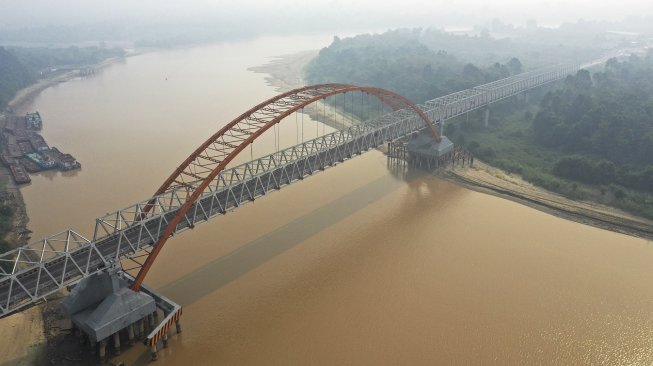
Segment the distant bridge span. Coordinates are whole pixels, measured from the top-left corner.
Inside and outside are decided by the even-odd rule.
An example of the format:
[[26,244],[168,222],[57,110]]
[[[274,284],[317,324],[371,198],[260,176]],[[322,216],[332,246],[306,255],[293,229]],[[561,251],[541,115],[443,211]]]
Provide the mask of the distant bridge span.
[[[435,99],[417,106],[397,94],[377,88],[367,88],[342,84],[325,84],[301,88],[282,94],[256,106],[234,120],[205,142],[166,180],[153,197],[96,219],[93,237],[88,239],[71,229],[0,255],[0,318],[44,300],[49,295],[107,267],[134,263],[139,272],[133,287],[137,291],[160,249],[169,237],[283,187],[366,151],[420,130],[428,129],[436,140],[440,139],[439,129],[444,121],[528,90],[563,78],[579,69],[579,65],[557,65],[507,78]],[[334,95],[354,91],[369,93],[393,108],[393,112],[316,138],[228,169],[227,164],[259,136],[287,116],[318,100]]]

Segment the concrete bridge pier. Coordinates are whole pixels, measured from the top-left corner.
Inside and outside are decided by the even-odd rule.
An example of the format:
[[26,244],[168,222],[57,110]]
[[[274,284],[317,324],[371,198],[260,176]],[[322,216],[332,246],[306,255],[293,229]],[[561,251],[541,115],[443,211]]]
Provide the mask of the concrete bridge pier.
[[168,332],[165,332],[163,335],[162,339],[163,343],[163,348],[168,348]]
[[176,320],[175,323],[176,331],[179,335],[182,331],[182,328],[179,320]]
[[157,345],[155,344],[154,343],[151,347],[151,360],[154,361],[158,360],[158,356]]
[[97,344],[95,340],[90,336],[88,336],[88,341],[90,352],[91,355],[95,355]]
[[416,135],[407,143],[406,148],[410,157],[411,163],[416,166],[429,169],[437,168],[447,160],[453,151],[455,145],[445,136],[441,136],[441,142],[436,142],[428,133],[421,133]]
[[99,342],[99,353],[100,363],[105,363],[106,361],[106,355],[107,341],[106,339]]
[[114,350],[116,355],[120,355],[121,353],[121,348],[119,332],[118,330],[117,332],[113,334],[113,338]]
[[130,324],[127,328],[128,338],[128,342],[129,346],[133,346],[135,342],[135,335],[134,328],[134,324]]
[[489,128],[490,107],[486,107],[484,110],[484,125],[487,129],[488,126]]
[[144,319],[140,319],[139,322],[138,329],[139,327],[139,340],[142,339],[144,339],[146,335],[145,328],[145,323]]
[[154,320],[152,314],[148,314],[145,320],[146,324],[146,333],[149,333],[154,329],[155,325]]
[[85,340],[84,334],[75,324],[71,322],[71,326],[72,334],[78,341],[79,344],[82,345],[84,344]]
[[126,280],[117,273],[117,269],[110,269],[86,278],[78,283],[71,291],[69,295],[62,303],[64,310],[71,318],[71,322],[88,336],[91,354],[94,355],[99,344],[101,360],[106,358],[106,346],[111,341],[116,355],[121,353],[120,331],[126,330],[131,344],[134,338],[133,325],[156,310],[156,304],[153,297],[143,292],[135,292],[130,289]]

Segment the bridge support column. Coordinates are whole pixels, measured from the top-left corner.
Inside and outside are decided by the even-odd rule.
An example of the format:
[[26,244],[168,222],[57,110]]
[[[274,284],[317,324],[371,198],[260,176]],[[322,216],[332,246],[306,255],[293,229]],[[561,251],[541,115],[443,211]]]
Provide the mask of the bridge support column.
[[135,324],[130,324],[127,328],[128,337],[128,341],[130,346],[133,346],[135,342],[134,325]]
[[157,347],[155,343],[153,346],[152,344],[150,351],[151,349],[151,360],[154,361],[158,360],[158,358]]
[[141,339],[145,338],[146,334],[145,329],[145,321],[146,320],[143,319],[139,320],[139,326],[138,324],[139,330],[139,339]]
[[115,332],[113,336],[113,340],[115,353],[116,355],[120,355],[121,351],[121,347],[120,340],[119,332]]
[[163,348],[168,348],[168,332],[165,332],[163,335],[162,339],[163,343]]
[[176,329],[177,334],[180,334],[182,332],[182,328],[179,320],[178,319],[175,323]]
[[148,322],[148,327],[147,332],[151,332],[154,328],[155,326],[154,319],[152,314],[150,314],[147,316]]
[[75,338],[77,338],[79,344],[82,345],[84,342],[84,334],[75,324],[71,322],[72,333]]
[[107,340],[105,339],[99,342],[99,355],[100,363],[102,364],[106,362],[106,352]]
[[95,355],[96,347],[97,345],[94,339],[93,339],[89,336],[88,335],[88,340],[90,349],[90,353],[91,355]]
[[489,125],[489,121],[490,111],[489,107],[486,107],[484,111],[484,126],[487,128]]

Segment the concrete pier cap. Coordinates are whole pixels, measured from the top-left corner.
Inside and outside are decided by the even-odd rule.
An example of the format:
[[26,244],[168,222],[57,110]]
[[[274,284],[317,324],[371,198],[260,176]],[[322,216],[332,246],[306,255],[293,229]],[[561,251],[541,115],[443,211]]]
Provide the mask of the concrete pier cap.
[[436,142],[430,134],[424,133],[419,133],[411,138],[407,145],[408,152],[414,155],[431,158],[437,158],[445,155],[453,151],[454,146],[453,142],[443,135],[440,142]]
[[128,287],[127,281],[120,277],[117,269],[108,269],[83,279],[72,289],[70,294],[62,303],[63,310],[71,319],[74,325],[85,332],[91,339],[97,342],[103,340],[156,311],[156,304],[153,297],[142,292],[135,292]]

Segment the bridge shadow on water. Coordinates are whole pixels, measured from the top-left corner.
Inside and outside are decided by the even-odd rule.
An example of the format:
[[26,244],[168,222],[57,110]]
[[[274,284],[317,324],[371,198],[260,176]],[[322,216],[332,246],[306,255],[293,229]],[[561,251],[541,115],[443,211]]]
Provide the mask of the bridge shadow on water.
[[[171,283],[159,288],[163,294],[187,306],[237,279],[241,276],[301,243],[317,233],[335,224],[406,184],[404,180],[397,180],[381,177],[275,230],[250,242]],[[201,286],[196,285],[201,282]]]
[[[456,201],[458,196],[468,191],[434,178],[428,173],[409,167],[396,167],[388,165],[391,174],[381,177],[261,237],[254,240],[186,275],[158,289],[161,293],[184,306],[189,306],[276,257],[300,244],[314,235],[365,208],[370,204],[404,187],[407,189],[402,201],[393,214],[386,217],[378,225],[397,225],[394,221],[398,216],[411,220],[423,214],[425,210],[440,207]],[[144,349],[133,365],[143,366],[149,364],[150,356],[148,349]],[[365,241],[370,245],[377,242],[373,237]],[[183,346],[172,343],[171,348]],[[374,250],[369,248],[358,248],[362,250]],[[159,355],[165,357],[165,350]],[[316,272],[321,269],[313,268]],[[441,197],[446,199],[432,199]]]
[[[419,216],[425,209],[456,200],[456,196],[467,191],[455,186],[451,186],[443,192],[440,184],[426,173],[410,167],[387,165],[391,174],[379,178],[249,243],[158,289],[162,293],[185,306],[191,305],[206,296],[298,245],[314,235],[365,208],[372,203],[403,187],[408,188],[403,201],[392,216],[386,219],[390,221],[398,215],[404,216]],[[144,349],[134,361],[133,365],[147,365],[151,361],[148,349]],[[0,364],[0,366],[17,365],[26,360],[16,359]],[[379,225],[392,225],[392,222],[379,222]]]
[[[190,305],[288,250],[296,246],[314,235],[363,209],[370,204],[408,184],[409,191],[397,214],[417,214],[413,212],[405,212],[434,205],[434,201],[427,198],[444,192],[432,192],[434,179],[422,179],[430,174],[411,168],[398,172],[388,165],[392,177],[383,176],[263,236],[258,238],[182,277],[158,289],[162,293],[185,306]],[[456,187],[455,191],[447,191],[449,198],[464,191]]]

